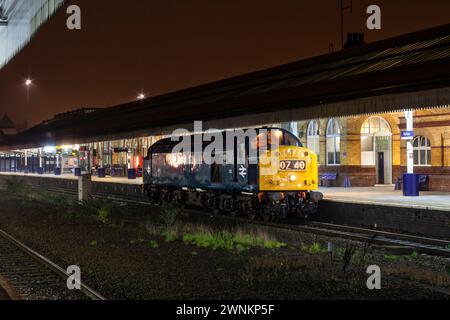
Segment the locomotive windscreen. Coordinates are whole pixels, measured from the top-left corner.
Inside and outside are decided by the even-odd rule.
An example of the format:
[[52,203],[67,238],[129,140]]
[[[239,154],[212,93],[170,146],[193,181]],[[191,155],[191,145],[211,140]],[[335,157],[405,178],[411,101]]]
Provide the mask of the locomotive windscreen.
[[[256,146],[260,148],[264,147],[268,144],[267,149],[271,149],[269,148],[273,145],[283,146],[282,145],[288,146],[292,146],[303,147],[303,146],[299,139],[289,132],[284,130],[276,129],[262,129],[258,135],[256,139],[252,144],[252,148]],[[272,139],[276,139],[279,141],[272,141]]]

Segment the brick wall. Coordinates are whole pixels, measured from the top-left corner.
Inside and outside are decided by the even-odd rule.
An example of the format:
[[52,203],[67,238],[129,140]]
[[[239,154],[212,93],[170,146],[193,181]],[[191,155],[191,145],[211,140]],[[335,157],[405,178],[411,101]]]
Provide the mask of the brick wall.
[[[450,192],[450,107],[414,111],[414,131],[416,136],[421,135],[427,137],[431,143],[431,166],[427,167],[414,166],[415,173],[430,175],[429,191],[443,191]],[[352,186],[373,186],[376,182],[376,176],[375,167],[361,167],[361,128],[364,122],[373,115],[338,118],[338,122],[341,126],[341,166],[326,166],[326,130],[329,119],[319,119],[320,141],[320,172],[338,172],[339,178],[333,185],[341,186],[346,175],[351,179]],[[400,139],[400,133],[406,126],[403,112],[378,115],[388,122],[392,132],[392,156],[393,174],[392,179],[393,183],[405,172],[406,160],[406,142]],[[306,145],[307,137],[307,128],[310,121],[300,121],[299,126],[300,135]]]

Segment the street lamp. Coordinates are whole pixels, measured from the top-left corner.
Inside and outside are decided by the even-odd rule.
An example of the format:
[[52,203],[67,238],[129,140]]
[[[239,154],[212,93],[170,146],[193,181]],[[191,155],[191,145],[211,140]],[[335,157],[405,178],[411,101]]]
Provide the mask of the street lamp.
[[33,83],[31,79],[29,78],[27,78],[24,83],[26,87],[27,91],[27,104],[29,104],[30,96],[30,88]]

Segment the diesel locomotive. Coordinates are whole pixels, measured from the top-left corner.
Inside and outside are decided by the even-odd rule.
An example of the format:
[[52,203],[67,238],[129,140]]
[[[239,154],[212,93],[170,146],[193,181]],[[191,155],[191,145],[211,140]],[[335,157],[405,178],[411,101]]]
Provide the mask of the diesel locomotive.
[[234,138],[232,151],[226,142],[229,131],[221,131],[217,133],[223,137],[223,148],[218,148],[213,151],[214,159],[223,159],[209,164],[204,161],[204,154],[200,158],[194,154],[197,150],[206,151],[211,144],[211,138],[205,139],[205,133],[199,133],[182,137],[192,143],[189,151],[179,152],[179,142],[171,137],[160,140],[151,146],[144,161],[143,191],[152,202],[159,203],[167,201],[175,201],[183,205],[193,206],[230,215],[244,215],[251,219],[260,218],[266,221],[283,219],[289,216],[299,216],[305,218],[316,212],[318,203],[324,197],[318,191],[318,168],[317,155],[309,149],[305,148],[297,137],[288,131],[280,128],[260,128],[251,130],[256,134],[247,136],[243,139]]

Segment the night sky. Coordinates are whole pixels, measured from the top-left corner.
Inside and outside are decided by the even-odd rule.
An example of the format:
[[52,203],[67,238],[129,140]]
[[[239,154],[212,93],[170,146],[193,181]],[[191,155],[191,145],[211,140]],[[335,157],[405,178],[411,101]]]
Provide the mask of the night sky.
[[[52,117],[54,114],[82,107],[106,107],[135,99],[142,90],[147,96],[156,95],[290,62],[312,56],[328,53],[329,44],[334,43],[335,49],[340,49],[340,0],[146,0],[115,1],[105,0],[68,0],[66,5],[78,4],[82,11],[82,31],[69,31],[66,27],[65,7],[36,34],[31,43],[8,65],[0,71],[0,117],[6,112],[17,122],[28,120],[30,125]],[[450,1],[446,0],[367,0],[354,0],[353,14],[346,12],[346,32],[366,32],[366,40],[370,42],[439,25],[449,23]],[[365,26],[367,5],[378,4],[382,10],[382,31],[368,31]],[[33,80],[28,99],[24,81],[28,76]]]

